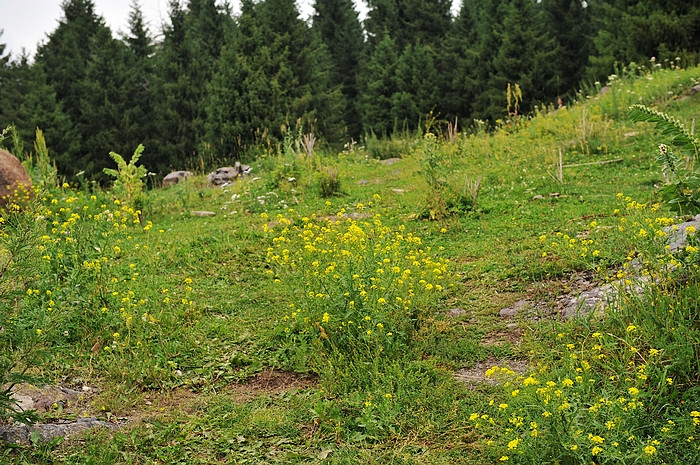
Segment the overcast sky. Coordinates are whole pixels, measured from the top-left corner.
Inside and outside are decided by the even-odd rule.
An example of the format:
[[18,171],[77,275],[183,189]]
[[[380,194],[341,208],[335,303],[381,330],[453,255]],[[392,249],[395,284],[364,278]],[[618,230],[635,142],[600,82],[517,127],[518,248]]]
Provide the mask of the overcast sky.
[[[62,15],[61,0],[0,0],[0,30],[4,31],[0,38],[0,43],[6,44],[6,52],[11,52],[14,57],[18,56],[24,47],[33,56],[39,42],[44,41],[47,35],[55,30]],[[128,32],[128,17],[130,9],[131,0],[93,0],[96,8],[96,13],[103,17],[115,36],[120,32]],[[160,33],[162,23],[168,21],[168,0],[138,0],[152,35],[156,35]],[[312,6],[313,0],[298,0],[302,17],[307,18],[312,14]],[[239,1],[233,0],[234,14],[239,6]]]

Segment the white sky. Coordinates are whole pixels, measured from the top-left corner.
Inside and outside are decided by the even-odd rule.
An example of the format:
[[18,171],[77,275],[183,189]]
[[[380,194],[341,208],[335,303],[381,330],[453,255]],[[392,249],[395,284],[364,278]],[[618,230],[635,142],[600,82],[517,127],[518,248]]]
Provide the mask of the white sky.
[[[14,57],[18,57],[23,47],[33,56],[39,42],[43,42],[49,33],[55,30],[62,15],[61,0],[0,0],[0,30],[4,31],[0,37],[0,42],[7,45],[5,52],[11,52]],[[128,17],[130,9],[131,0],[94,0],[96,13],[103,17],[115,36],[120,32],[128,32]],[[168,21],[168,0],[139,0],[144,17],[147,22],[152,36],[158,35],[161,30],[161,24]],[[301,16],[305,18],[310,17],[313,11],[312,4],[314,0],[298,0]],[[233,0],[234,13],[238,12],[240,1]],[[187,0],[181,0],[182,4]]]

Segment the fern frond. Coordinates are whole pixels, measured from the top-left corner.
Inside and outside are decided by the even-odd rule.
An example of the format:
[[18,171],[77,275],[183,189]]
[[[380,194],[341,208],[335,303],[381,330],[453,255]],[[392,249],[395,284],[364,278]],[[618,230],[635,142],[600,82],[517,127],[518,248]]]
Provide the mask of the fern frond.
[[636,104],[629,107],[629,115],[632,121],[637,122],[649,122],[655,124],[656,129],[661,131],[662,135],[666,136],[670,138],[669,143],[684,150],[698,155],[700,148],[700,139],[695,138],[685,127],[681,122],[666,114],[652,109],[644,105]]

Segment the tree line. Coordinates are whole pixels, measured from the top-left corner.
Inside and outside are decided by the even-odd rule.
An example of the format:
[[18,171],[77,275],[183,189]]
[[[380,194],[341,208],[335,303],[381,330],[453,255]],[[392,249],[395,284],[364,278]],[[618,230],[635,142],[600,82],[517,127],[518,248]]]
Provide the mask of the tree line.
[[539,106],[569,100],[584,82],[604,81],[617,65],[679,59],[685,64],[695,64],[700,54],[700,6],[693,0],[463,0],[457,16],[451,15],[452,0],[366,0],[369,14],[361,23],[351,0],[315,0],[313,18],[303,21],[294,0],[242,0],[239,14],[233,15],[230,5],[207,0],[170,1],[168,20],[158,31],[149,30],[138,2],[132,1],[128,31],[117,38],[99,15],[92,0],[65,0],[59,26],[48,34],[33,56],[10,57],[0,42],[0,125],[16,124],[19,142],[30,146],[36,126],[43,129],[60,172],[70,176],[81,170],[88,177],[98,177],[109,162],[108,151],[130,154],[141,142],[147,147],[141,161],[153,171],[201,167],[219,161],[252,157],[261,148],[276,146],[288,131],[312,132],[330,145],[369,135],[386,136],[398,130],[414,130],[429,111],[451,122],[457,117],[463,127],[475,119],[494,122],[506,114],[506,90],[511,83],[522,91],[518,111],[525,114]]

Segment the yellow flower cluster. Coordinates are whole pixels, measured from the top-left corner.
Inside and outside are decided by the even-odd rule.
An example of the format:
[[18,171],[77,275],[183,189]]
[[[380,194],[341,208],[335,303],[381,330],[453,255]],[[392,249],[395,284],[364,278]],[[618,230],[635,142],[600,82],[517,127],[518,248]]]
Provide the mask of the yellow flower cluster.
[[[286,332],[304,334],[344,346],[351,346],[351,341],[362,340],[389,344],[400,336],[407,338],[449,281],[448,261],[433,257],[431,247],[424,245],[421,238],[406,230],[403,225],[393,229],[383,224],[380,214],[367,220],[343,219],[342,214],[331,219],[301,218],[293,221],[279,214],[273,226],[278,230],[266,255],[270,276],[288,290],[293,301],[290,312],[283,319]],[[270,225],[265,225],[263,229],[270,230]]]

